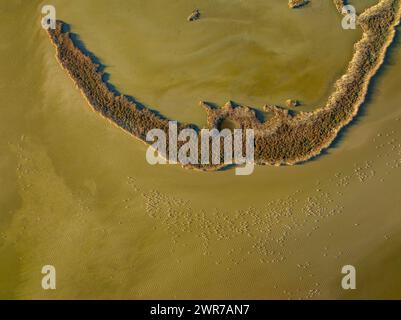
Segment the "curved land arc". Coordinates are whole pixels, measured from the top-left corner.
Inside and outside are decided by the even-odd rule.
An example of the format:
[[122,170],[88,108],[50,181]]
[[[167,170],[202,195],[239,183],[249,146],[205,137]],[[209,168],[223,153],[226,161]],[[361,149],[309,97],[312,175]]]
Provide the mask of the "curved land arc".
[[[334,89],[325,106],[312,112],[301,112],[293,116],[285,109],[274,106],[265,106],[265,111],[271,113],[271,117],[265,121],[261,121],[253,109],[228,103],[223,108],[217,108],[201,101],[207,115],[207,128],[219,128],[220,124],[226,120],[235,122],[243,129],[253,129],[255,137],[255,160],[256,164],[281,165],[290,165],[306,161],[318,155],[332,144],[342,129],[353,120],[366,97],[372,79],[383,63],[388,49],[395,37],[395,28],[400,23],[401,11],[401,0],[381,0],[380,2],[364,11],[358,18],[358,24],[363,32],[362,38],[356,43],[353,56],[344,75],[335,84]],[[57,21],[55,30],[49,29],[48,34],[56,49],[56,56],[60,64],[68,73],[93,109],[118,126],[140,140],[146,143],[146,133],[153,128],[162,129],[168,137],[168,120],[158,113],[115,91],[111,85],[104,78],[103,68],[91,53],[87,51],[73,39],[64,22]],[[203,170],[217,170],[225,165],[200,165],[185,166]],[[198,129],[195,125],[178,123],[178,130],[190,127]],[[335,5],[340,8],[340,0],[334,0]]]

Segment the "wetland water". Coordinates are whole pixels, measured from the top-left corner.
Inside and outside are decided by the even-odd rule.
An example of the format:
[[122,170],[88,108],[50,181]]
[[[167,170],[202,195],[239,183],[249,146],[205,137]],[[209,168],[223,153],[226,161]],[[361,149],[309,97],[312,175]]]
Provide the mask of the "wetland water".
[[[39,22],[42,1],[11,1],[0,4],[1,57],[0,178],[2,189],[0,196],[0,297],[35,298],[364,298],[401,297],[399,241],[400,237],[401,95],[397,87],[401,80],[401,43],[392,46],[385,65],[374,82],[368,100],[356,122],[346,129],[340,140],[322,156],[304,164],[291,167],[256,167],[252,176],[239,178],[230,171],[204,173],[185,170],[178,166],[149,166],[145,159],[146,147],[93,112],[54,57],[54,50]],[[342,30],[340,16],[329,1],[315,1],[303,10],[289,11],[286,1],[173,1],[90,1],[54,1],[58,18],[68,22],[86,46],[100,58],[116,88],[171,118],[204,125],[206,118],[198,103],[201,99],[221,105],[229,100],[260,108],[266,103],[283,105],[289,97],[305,103],[299,110],[311,110],[324,104],[335,81],[344,71],[352,55],[353,45],[362,33],[358,30]],[[51,292],[40,289],[41,269],[44,264],[54,264],[58,275],[57,290]],[[353,264],[358,271],[357,290],[349,293],[341,289],[341,266]],[[202,10],[202,20],[189,24],[185,19],[197,7]],[[354,1],[359,9],[376,1]]]

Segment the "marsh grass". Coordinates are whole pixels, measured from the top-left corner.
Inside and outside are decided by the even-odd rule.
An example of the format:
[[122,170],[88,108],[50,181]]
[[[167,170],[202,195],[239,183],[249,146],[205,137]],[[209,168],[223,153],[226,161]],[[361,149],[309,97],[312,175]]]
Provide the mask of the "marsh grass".
[[[335,84],[334,90],[325,106],[312,112],[301,112],[294,115],[288,110],[273,106],[265,106],[268,117],[261,117],[255,110],[229,102],[222,109],[201,101],[201,106],[207,111],[207,128],[219,128],[222,123],[234,123],[242,129],[255,129],[255,162],[259,164],[281,165],[302,162],[317,156],[334,141],[341,129],[352,121],[366,97],[371,80],[383,62],[387,49],[394,39],[395,27],[399,24],[401,12],[401,0],[381,0],[378,4],[368,9],[358,17],[358,23],[363,32],[363,37],[355,46],[355,52],[346,72]],[[81,42],[71,33],[64,22],[58,20],[54,31],[49,29],[48,33],[57,50],[58,61],[69,74],[92,108],[121,128],[146,143],[146,132],[156,128],[161,129],[168,135],[168,120],[157,112],[141,105],[133,99],[119,93],[107,80],[103,67],[93,54],[86,50]],[[216,170],[225,166],[200,165],[195,167],[202,170]],[[178,130],[193,128],[199,132],[195,125],[178,123]],[[337,8],[345,2],[333,0]]]

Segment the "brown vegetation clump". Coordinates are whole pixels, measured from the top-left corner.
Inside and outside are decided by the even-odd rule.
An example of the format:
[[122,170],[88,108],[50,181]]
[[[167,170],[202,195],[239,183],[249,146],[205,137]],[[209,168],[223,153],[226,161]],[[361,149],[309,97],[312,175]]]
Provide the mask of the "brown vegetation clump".
[[288,2],[289,8],[293,9],[294,8],[298,8],[303,6],[309,3],[309,0],[289,0],[289,4]]
[[[271,115],[265,122],[257,117],[256,111],[244,106],[236,106],[229,102],[223,108],[216,108],[201,102],[207,114],[208,128],[218,128],[225,119],[236,122],[242,129],[254,129],[255,137],[255,163],[270,165],[293,164],[307,160],[317,155],[331,144],[340,130],[352,120],[365,98],[370,81],[382,63],[388,47],[394,39],[395,27],[400,23],[401,9],[401,0],[381,0],[378,4],[368,9],[358,17],[358,23],[363,31],[363,37],[355,46],[355,52],[346,72],[335,84],[334,90],[325,106],[312,112],[302,112],[293,117],[287,110],[274,106],[266,106],[265,111]],[[105,80],[101,67],[92,56],[73,41],[63,22],[57,21],[56,29],[48,31],[51,39],[57,50],[57,57],[62,66],[66,69],[93,109],[97,111],[123,129],[145,142],[146,133],[153,128],[163,129],[168,135],[168,119],[128,98],[115,92]],[[222,166],[206,166],[200,165],[196,168],[207,170],[215,170]],[[193,125],[178,124],[178,130],[189,127],[197,128]],[[341,1],[334,0],[335,4]]]

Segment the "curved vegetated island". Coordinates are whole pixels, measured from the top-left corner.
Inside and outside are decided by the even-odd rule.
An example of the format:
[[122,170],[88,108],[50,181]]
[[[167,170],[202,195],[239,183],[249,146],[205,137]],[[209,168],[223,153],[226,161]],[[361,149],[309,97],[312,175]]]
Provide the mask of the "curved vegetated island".
[[[265,111],[272,115],[265,120],[260,120],[255,110],[244,106],[238,106],[228,103],[223,108],[216,108],[206,103],[200,102],[207,114],[207,129],[218,128],[225,121],[232,121],[242,129],[254,129],[255,163],[274,165],[294,164],[305,161],[319,154],[332,143],[341,129],[355,117],[367,94],[369,83],[383,62],[388,48],[394,39],[396,26],[400,23],[401,9],[401,0],[380,0],[377,4],[365,10],[356,20],[364,35],[354,46],[354,54],[345,74],[335,82],[333,93],[328,98],[326,105],[311,112],[300,112],[292,116],[288,110],[273,106],[265,106]],[[161,129],[168,135],[169,119],[127,97],[116,92],[104,78],[103,69],[94,57],[74,40],[64,22],[57,20],[56,29],[49,29],[48,34],[57,51],[57,59],[81,91],[93,109],[132,135],[146,143],[146,135],[149,130],[156,128]],[[190,167],[205,170],[216,170],[225,165],[190,165]],[[178,131],[187,128],[198,128],[194,125],[178,123]],[[333,0],[336,7],[341,10],[341,0]]]

